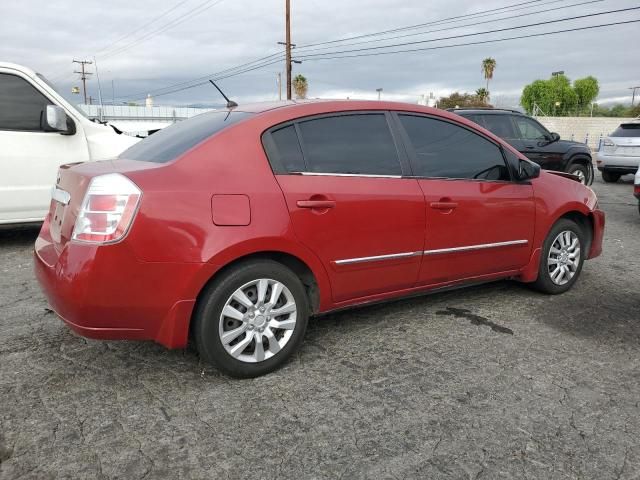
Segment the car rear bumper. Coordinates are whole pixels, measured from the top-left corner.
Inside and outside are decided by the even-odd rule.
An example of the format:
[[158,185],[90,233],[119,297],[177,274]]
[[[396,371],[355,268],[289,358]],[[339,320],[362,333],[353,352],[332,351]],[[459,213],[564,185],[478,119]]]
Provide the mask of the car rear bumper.
[[170,348],[178,348],[186,346],[191,313],[195,304],[195,294],[185,292],[181,286],[189,284],[201,264],[140,262],[123,243],[101,246],[70,242],[59,252],[51,240],[48,221],[46,221],[35,244],[34,259],[35,274],[52,309],[72,330],[85,337],[99,339],[153,340]]
[[612,155],[601,152],[597,152],[596,157],[596,164],[599,171],[609,171],[619,173],[634,173],[637,171],[640,164],[640,157],[636,156],[628,156]]

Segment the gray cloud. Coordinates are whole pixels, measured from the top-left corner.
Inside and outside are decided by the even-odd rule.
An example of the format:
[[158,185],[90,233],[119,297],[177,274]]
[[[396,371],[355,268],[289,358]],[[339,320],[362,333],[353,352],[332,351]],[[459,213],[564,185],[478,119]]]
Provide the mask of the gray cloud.
[[[276,43],[284,38],[284,0],[224,0],[182,23],[113,56],[108,54],[202,4],[205,0],[187,0],[166,17],[105,50],[113,42],[175,5],[178,1],[59,1],[30,0],[4,4],[0,32],[0,60],[20,63],[34,68],[52,79],[68,98],[71,86],[79,84],[71,63],[71,58],[97,58],[105,100],[111,100],[113,83],[116,98],[151,91],[229,68],[278,51]],[[309,79],[311,97],[376,98],[375,88],[382,87],[385,98],[414,101],[422,94],[432,92],[437,96],[456,90],[471,91],[485,84],[479,68],[482,57],[495,57],[498,65],[490,87],[494,101],[502,105],[516,106],[523,86],[538,78],[548,78],[552,71],[563,70],[572,79],[594,74],[601,83],[600,101],[631,101],[627,87],[640,83],[640,67],[632,58],[640,23],[620,26],[497,43],[409,53],[305,62],[293,67]],[[299,45],[329,40],[435,20],[520,3],[515,0],[490,1],[479,4],[470,0],[406,0],[396,5],[383,1],[293,0],[293,41]],[[449,28],[444,31],[396,40],[409,41],[464,34],[595,12],[637,6],[630,0],[606,0],[588,5],[532,15],[528,12],[576,3],[580,0],[563,0],[554,3],[522,10],[519,18],[461,28],[462,21],[431,28]],[[239,101],[270,100],[277,98],[276,73],[285,67],[280,63],[220,81],[222,88]],[[640,10],[508,32],[420,45],[425,47],[568,28],[640,18]],[[157,104],[219,103],[217,92],[209,85],[155,98]],[[97,98],[97,81],[93,77],[88,84],[91,95]],[[515,14],[503,13],[480,21]]]

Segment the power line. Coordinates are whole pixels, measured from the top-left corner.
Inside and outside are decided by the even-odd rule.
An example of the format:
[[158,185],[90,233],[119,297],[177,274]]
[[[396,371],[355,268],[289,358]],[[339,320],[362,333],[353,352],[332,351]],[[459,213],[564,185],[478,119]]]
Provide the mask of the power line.
[[640,18],[635,20],[623,21],[568,29],[510,37],[480,41],[430,47],[426,47],[410,49],[371,53],[367,53],[352,55],[343,55],[328,57],[322,57],[307,59],[307,61],[362,57],[414,52],[452,48],[456,47],[477,45],[507,41],[519,39],[539,37],[549,35],[599,28],[611,26],[628,24],[640,22]]
[[121,41],[134,35],[139,31],[144,30],[148,26],[156,22],[178,8],[185,3],[189,2],[191,0],[183,0],[178,3],[151,20],[145,23],[141,26],[132,30],[124,35],[120,37],[116,40],[108,44],[102,48],[96,51],[95,54],[111,49],[111,47],[121,42]]
[[267,60],[273,60],[273,63],[268,64],[278,63],[284,59],[284,53],[279,52],[277,53],[271,54],[237,66],[228,68],[224,70],[212,73],[190,80],[181,82],[154,90],[148,90],[144,92],[138,92],[133,94],[116,97],[119,98],[131,99],[135,97],[141,97],[143,95],[150,94],[153,96],[158,96],[163,95],[165,90],[184,86],[190,89],[189,85],[195,82],[201,82],[194,86],[197,86],[208,83],[208,79],[213,78],[226,73],[230,73],[236,70],[248,67]]
[[[391,33],[395,33],[401,31],[414,29],[441,23],[455,23],[454,20],[477,16],[478,18],[489,15],[493,15],[500,10],[504,10],[524,5],[542,2],[542,0],[531,0],[529,1],[513,4],[502,7],[486,10],[474,13],[455,16],[433,21],[382,31],[375,32],[368,34],[364,34],[333,40],[307,44],[302,45],[298,48],[304,48],[321,45],[337,43],[352,40]],[[522,7],[526,9],[531,7]]]
[[[281,62],[283,60],[279,58],[278,59],[252,66],[226,75],[212,76],[209,78],[215,81],[221,80],[245,73]],[[155,94],[154,97],[162,96],[201,86],[209,83],[209,79],[193,84]],[[126,98],[133,101],[145,98],[141,96],[136,98],[132,96],[118,98]]]
[[195,7],[156,29],[151,31],[124,45],[102,55],[102,59],[106,59],[124,52],[144,41],[180,24],[197,14],[201,13],[210,8],[220,3],[225,0],[218,0],[211,3],[213,0],[206,0]]
[[[490,15],[494,15],[499,11],[521,6],[520,9],[532,7],[521,7],[523,5],[539,3],[543,5],[546,3],[540,3],[543,0],[531,0],[523,2],[483,11],[451,17],[407,27],[403,27],[380,32],[342,39],[306,45],[298,48],[303,48],[318,45],[345,41],[354,38],[359,38],[378,35],[397,31],[446,22],[464,18],[476,16],[478,18]],[[145,92],[141,92],[126,96],[122,96],[118,98],[129,98],[138,97],[149,93],[156,96],[163,95],[165,90],[180,87],[187,86],[194,82],[200,82],[196,86],[207,83],[209,78],[222,73],[245,67],[249,65],[280,56],[285,57],[282,53],[278,52],[222,71],[213,73],[190,80],[171,85],[158,89]],[[555,3],[562,0],[555,0],[547,3]],[[598,2],[603,0],[594,0]]]
[[482,32],[477,32],[438,38],[434,39],[423,40],[386,45],[367,47],[355,49],[313,54],[303,54],[299,57],[306,60],[319,56],[358,52],[365,51],[420,44],[433,42],[488,34],[533,27],[574,20],[582,19],[597,16],[630,11],[640,9],[640,7],[631,7],[627,8],[589,14],[539,22],[529,24],[490,30]]
[[[395,36],[350,43],[341,46],[351,47],[357,45],[366,44],[408,37],[422,35],[444,31],[452,29],[450,27],[446,27],[444,28],[434,29],[421,32],[416,32]],[[589,0],[583,2],[560,6],[555,8],[545,9],[527,13],[527,15],[536,15],[540,13],[546,13],[558,10],[566,9],[578,6],[583,6],[589,4],[601,2],[605,0]],[[519,14],[509,16],[460,25],[456,26],[456,28],[462,28],[496,22],[521,17],[523,14]],[[307,50],[303,53],[325,50],[336,47],[327,46],[326,47],[314,48]],[[541,6],[560,2],[565,0],[553,0],[539,5]]]

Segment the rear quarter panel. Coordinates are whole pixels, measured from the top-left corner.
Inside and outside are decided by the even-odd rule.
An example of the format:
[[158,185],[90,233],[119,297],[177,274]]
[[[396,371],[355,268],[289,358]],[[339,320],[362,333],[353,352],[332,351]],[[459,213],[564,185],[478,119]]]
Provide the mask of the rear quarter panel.
[[[203,265],[201,272],[187,285],[179,286],[186,296],[195,297],[211,277],[222,268],[237,259],[251,254],[263,252],[281,252],[295,256],[307,265],[314,273],[321,293],[320,308],[328,308],[330,299],[330,286],[323,266],[314,254],[299,243],[293,231],[285,201],[265,155],[260,139],[264,126],[262,121],[249,120],[227,128],[195,147],[176,160],[159,168],[127,173],[143,190],[143,199],[135,221],[127,240],[137,257],[146,262],[175,262],[198,263]],[[241,195],[247,197],[250,205],[250,220],[247,225],[215,226],[212,209],[212,198],[219,195]]]

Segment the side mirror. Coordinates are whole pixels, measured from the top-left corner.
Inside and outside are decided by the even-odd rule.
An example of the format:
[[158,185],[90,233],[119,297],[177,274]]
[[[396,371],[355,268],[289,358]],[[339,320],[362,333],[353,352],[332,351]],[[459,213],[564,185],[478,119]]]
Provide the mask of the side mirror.
[[552,143],[556,142],[560,140],[560,136],[558,133],[552,132],[550,135],[550,143]]
[[68,118],[63,108],[56,105],[47,105],[43,113],[42,126],[45,131],[59,132],[65,134],[69,133]]
[[540,176],[541,167],[537,164],[528,160],[519,159],[518,168],[518,176],[521,181],[532,179]]

